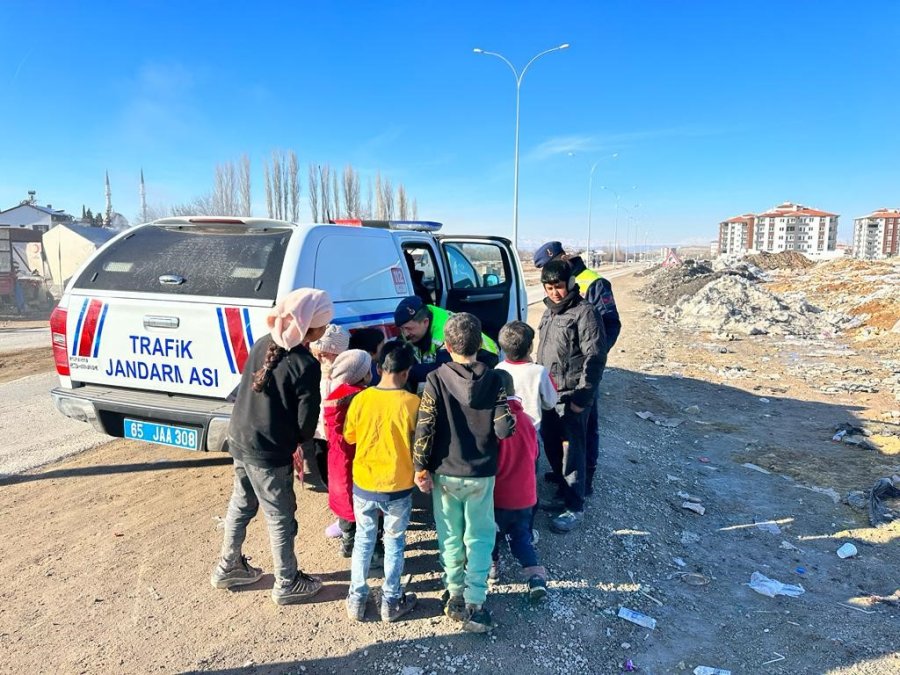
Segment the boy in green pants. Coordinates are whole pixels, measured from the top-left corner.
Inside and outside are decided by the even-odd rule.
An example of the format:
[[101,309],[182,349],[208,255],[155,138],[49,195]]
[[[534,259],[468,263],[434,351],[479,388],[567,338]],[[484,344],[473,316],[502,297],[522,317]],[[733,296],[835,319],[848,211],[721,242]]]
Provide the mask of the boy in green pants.
[[512,436],[516,423],[508,408],[504,374],[490,369],[475,358],[481,343],[481,324],[476,316],[459,312],[448,319],[444,331],[445,346],[453,360],[428,374],[417,419],[413,456],[416,484],[424,492],[432,492],[434,513],[446,588],[444,613],[450,618],[462,622],[464,631],[486,632],[494,628],[490,614],[484,606],[495,538],[493,491],[498,459],[498,440]]

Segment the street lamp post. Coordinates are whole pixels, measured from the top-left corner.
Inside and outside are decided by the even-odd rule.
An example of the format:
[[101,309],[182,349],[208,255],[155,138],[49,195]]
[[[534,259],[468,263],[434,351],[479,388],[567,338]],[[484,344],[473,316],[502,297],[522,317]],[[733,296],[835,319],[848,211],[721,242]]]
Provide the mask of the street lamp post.
[[[618,251],[618,231],[619,209],[619,204],[620,196],[617,191],[607,186],[601,186],[601,190],[607,190],[613,193],[616,198],[616,211],[614,233],[614,249],[613,266],[617,267]],[[632,190],[636,190],[638,186],[632,186]]]
[[[595,162],[591,167],[589,175],[589,191],[588,214],[587,242],[586,251],[588,259],[587,264],[590,268],[592,264],[591,237],[592,231],[592,184],[594,172],[601,161],[606,158],[601,158]],[[618,153],[614,153],[607,158],[614,159],[618,158]],[[573,157],[575,153],[570,152],[569,155]]]
[[505,63],[513,73],[516,83],[516,111],[514,165],[514,193],[513,216],[513,233],[512,238],[514,250],[518,251],[517,245],[518,239],[518,204],[519,146],[520,106],[520,90],[522,81],[529,67],[537,60],[547,54],[569,48],[570,44],[566,43],[539,53],[532,58],[519,73],[509,60],[501,54],[477,48],[473,49],[474,53],[497,57]]

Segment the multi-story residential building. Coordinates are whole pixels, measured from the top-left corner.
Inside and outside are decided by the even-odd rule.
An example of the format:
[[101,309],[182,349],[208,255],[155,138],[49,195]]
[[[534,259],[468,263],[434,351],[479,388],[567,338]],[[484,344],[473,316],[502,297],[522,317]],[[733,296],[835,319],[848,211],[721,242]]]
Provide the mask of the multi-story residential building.
[[774,253],[791,250],[813,255],[835,250],[837,242],[838,219],[839,215],[797,204],[785,202],[764,213],[757,215],[754,229],[752,249]]
[[900,255],[900,209],[893,209],[881,208],[868,215],[854,219],[854,235],[853,254],[855,258],[872,259],[891,257]]
[[743,253],[753,248],[754,236],[754,230],[756,219],[755,214],[747,213],[724,221],[719,224],[718,254],[722,255]]

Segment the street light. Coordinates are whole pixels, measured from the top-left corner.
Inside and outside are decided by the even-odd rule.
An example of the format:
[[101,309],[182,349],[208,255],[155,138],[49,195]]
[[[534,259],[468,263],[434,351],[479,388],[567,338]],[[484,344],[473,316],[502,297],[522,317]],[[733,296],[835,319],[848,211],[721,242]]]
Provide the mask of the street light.
[[[619,207],[620,194],[615,190],[606,186],[601,186],[600,190],[607,190],[613,193],[616,198],[616,212],[614,234],[614,249],[613,266],[617,267],[618,249],[618,229]],[[634,185],[631,189],[636,190],[638,186]]]
[[[594,172],[601,161],[605,159],[618,159],[618,153],[614,153],[606,157],[602,157],[592,164],[589,175],[589,190],[588,213],[588,219],[587,240],[586,253],[588,258],[587,265],[590,267],[592,263],[591,243],[592,223],[592,184]],[[569,157],[577,155],[573,152],[568,153]]]
[[566,49],[571,46],[568,42],[541,52],[534,56],[519,73],[507,58],[498,53],[477,48],[473,49],[474,53],[497,57],[505,63],[513,73],[516,83],[516,111],[515,134],[514,177],[513,235],[512,237],[514,250],[518,251],[517,245],[518,237],[518,185],[519,163],[519,137],[520,115],[520,90],[522,81],[527,70],[535,61],[549,53]]

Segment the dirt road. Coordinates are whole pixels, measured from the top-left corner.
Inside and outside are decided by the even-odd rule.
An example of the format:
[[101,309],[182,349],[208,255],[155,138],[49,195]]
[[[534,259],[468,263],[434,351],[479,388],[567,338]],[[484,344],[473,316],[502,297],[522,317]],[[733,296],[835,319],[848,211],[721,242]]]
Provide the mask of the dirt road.
[[[0,568],[0,671],[18,672],[394,673],[619,673],[628,658],[645,674],[691,672],[698,664],[730,669],[735,673],[896,673],[900,668],[900,609],[863,601],[865,593],[888,595],[898,587],[898,527],[872,531],[862,515],[828,495],[899,469],[898,458],[830,443],[833,426],[880,403],[819,395],[788,372],[793,353],[753,340],[729,343],[727,354],[705,348],[702,339],[660,326],[631,292],[642,280],[623,277],[616,286],[625,326],[602,386],[605,425],[598,494],[589,502],[586,527],[571,536],[552,535],[541,516],[539,550],[553,580],[549,600],[537,609],[526,605],[510,559],[488,602],[500,627],[490,637],[462,635],[440,614],[436,546],[427,509],[416,510],[409,538],[407,571],[421,602],[408,621],[387,625],[346,621],[341,601],[347,591],[348,564],[321,531],[330,520],[323,494],[307,486],[299,493],[299,558],[305,570],[320,575],[328,586],[312,605],[276,608],[268,598],[272,576],[239,593],[213,590],[207,579],[221,540],[218,527],[231,488],[227,459],[117,441],[32,473],[0,480],[0,531],[5,533]],[[753,571],[806,589],[801,597],[763,597],[746,586]],[[772,356],[758,372],[725,384],[709,371],[710,362],[760,363],[758,349]],[[272,569],[263,523],[253,522],[245,549],[258,565]],[[622,605],[656,618],[653,632],[615,617]],[[673,429],[656,425],[634,414],[645,411],[686,420]],[[859,556],[841,561],[833,552],[848,538],[857,544]],[[703,516],[683,508],[679,491],[703,502]],[[743,467],[751,461],[770,474]]]

